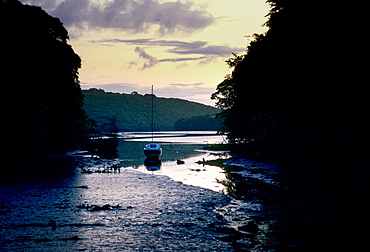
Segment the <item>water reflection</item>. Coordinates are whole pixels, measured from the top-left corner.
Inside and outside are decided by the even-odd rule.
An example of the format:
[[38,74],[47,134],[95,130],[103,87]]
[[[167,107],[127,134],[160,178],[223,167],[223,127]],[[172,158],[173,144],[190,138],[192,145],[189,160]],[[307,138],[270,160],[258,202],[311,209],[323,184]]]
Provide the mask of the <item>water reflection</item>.
[[[217,135],[215,131],[176,131],[170,132],[154,132],[155,142],[161,144],[163,151],[161,158],[163,162],[181,160],[198,155],[197,149],[201,149],[209,144],[218,143],[222,142],[224,140],[222,135]],[[117,134],[119,136],[117,149],[118,155],[121,161],[121,167],[137,167],[142,165],[143,153],[143,148],[145,144],[151,141],[147,132],[125,132]]]
[[225,141],[223,135],[219,135],[216,131],[165,131],[163,132],[154,132],[153,134],[150,132],[122,132],[117,134],[118,137],[126,140],[124,141],[139,141],[150,142],[153,136],[156,142],[164,142],[171,143],[169,142],[177,143],[181,142],[182,143],[187,143],[196,144],[194,143],[202,144],[206,143],[213,144],[218,143],[221,141]]
[[221,143],[224,136],[218,135],[213,131],[202,132],[198,131],[190,132],[175,132],[167,132],[155,133],[155,142],[160,144],[163,150],[162,156],[160,161],[145,160],[143,165],[143,160],[145,157],[143,153],[143,146],[152,140],[147,138],[149,135],[145,133],[121,133],[120,136],[117,149],[120,162],[120,167],[130,169],[135,169],[141,172],[148,173],[148,172],[171,177],[173,180],[188,184],[202,187],[217,191],[224,191],[224,186],[216,181],[225,179],[225,172],[219,167],[204,165],[197,163],[198,161],[225,158],[224,153],[210,152],[202,150],[205,146],[215,143]]
[[162,165],[162,161],[159,159],[154,159],[146,158],[144,162],[144,164],[147,170],[150,171],[158,171],[160,170]]

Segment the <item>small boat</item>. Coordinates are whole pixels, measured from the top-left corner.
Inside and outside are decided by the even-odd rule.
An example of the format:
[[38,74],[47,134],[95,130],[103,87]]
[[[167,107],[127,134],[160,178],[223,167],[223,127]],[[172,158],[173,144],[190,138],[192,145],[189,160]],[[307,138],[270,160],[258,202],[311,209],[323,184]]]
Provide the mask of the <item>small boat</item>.
[[159,159],[159,157],[162,153],[162,149],[160,145],[156,143],[153,142],[154,134],[154,111],[153,106],[154,108],[154,103],[153,84],[152,86],[152,103],[151,120],[151,124],[152,142],[150,143],[145,145],[144,149],[144,153],[147,158],[154,159]]
[[144,154],[149,158],[159,158],[159,157],[162,153],[162,149],[160,145],[155,143],[150,143],[146,145],[145,144],[144,150]]

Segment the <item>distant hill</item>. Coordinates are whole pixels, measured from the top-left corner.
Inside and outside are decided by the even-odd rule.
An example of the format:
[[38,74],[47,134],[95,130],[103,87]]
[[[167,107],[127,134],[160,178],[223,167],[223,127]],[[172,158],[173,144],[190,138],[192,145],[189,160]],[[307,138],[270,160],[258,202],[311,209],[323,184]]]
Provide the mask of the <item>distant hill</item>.
[[182,118],[177,121],[174,125],[175,130],[200,130],[198,131],[207,130],[218,131],[221,127],[222,126],[223,118],[218,118],[217,119],[215,115],[205,115],[201,116],[196,116],[188,118]]
[[[142,95],[135,92],[131,94],[125,94],[106,92],[101,89],[82,90],[84,97],[84,107],[96,128],[103,132],[110,131],[151,131],[151,109],[152,95],[148,94]],[[188,119],[200,116],[206,116],[210,119],[213,119],[215,114],[220,113],[219,109],[199,103],[173,98],[159,98],[154,95],[154,130],[164,131],[169,130],[176,130],[175,125],[180,119],[182,130],[196,130],[200,128],[199,125],[194,128],[194,120],[188,120]],[[205,130],[214,130],[220,122],[216,120],[214,124],[208,122],[213,128],[200,127]],[[190,124],[185,124],[187,120]]]

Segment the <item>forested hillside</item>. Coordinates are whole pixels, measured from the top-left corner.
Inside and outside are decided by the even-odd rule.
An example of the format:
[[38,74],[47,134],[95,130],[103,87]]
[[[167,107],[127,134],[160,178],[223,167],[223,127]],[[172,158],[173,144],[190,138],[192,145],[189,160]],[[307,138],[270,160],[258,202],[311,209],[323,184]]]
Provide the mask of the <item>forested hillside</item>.
[[[148,94],[142,95],[135,92],[131,94],[110,93],[100,89],[83,90],[84,100],[84,107],[93,123],[100,132],[121,131],[151,131],[151,121],[152,95]],[[184,100],[171,98],[159,98],[154,95],[154,130],[175,130],[174,125],[179,119],[197,116],[214,115],[220,112],[220,110],[210,106]],[[195,129],[188,126],[188,130]]]
[[175,130],[200,130],[198,131],[205,130],[209,130],[218,131],[221,129],[223,120],[222,118],[219,118],[215,115],[206,115],[204,116],[196,116],[188,118],[182,118],[177,121],[174,126]]

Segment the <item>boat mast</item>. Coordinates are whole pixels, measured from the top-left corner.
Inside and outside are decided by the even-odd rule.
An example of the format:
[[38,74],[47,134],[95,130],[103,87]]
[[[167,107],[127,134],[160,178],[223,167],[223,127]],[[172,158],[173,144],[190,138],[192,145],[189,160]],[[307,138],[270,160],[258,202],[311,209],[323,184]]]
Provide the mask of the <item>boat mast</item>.
[[152,86],[152,109],[151,114],[152,120],[151,124],[152,132],[152,142],[154,142],[153,137],[154,139],[154,108],[153,110],[154,104],[154,97],[153,88],[153,84]]

